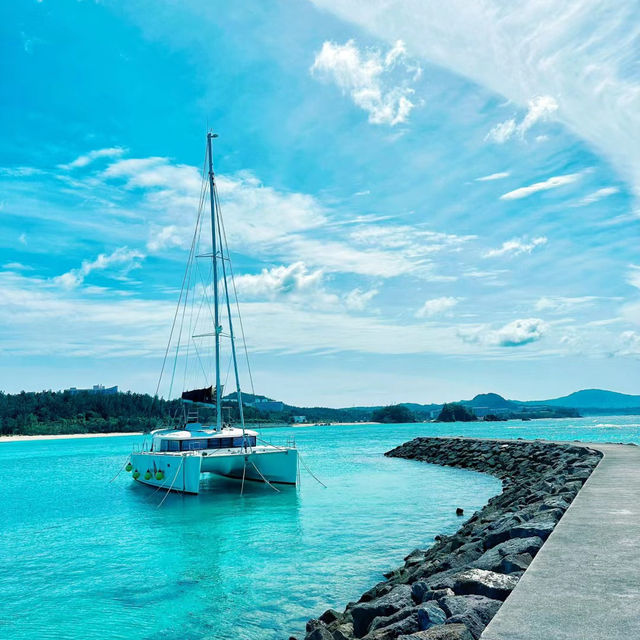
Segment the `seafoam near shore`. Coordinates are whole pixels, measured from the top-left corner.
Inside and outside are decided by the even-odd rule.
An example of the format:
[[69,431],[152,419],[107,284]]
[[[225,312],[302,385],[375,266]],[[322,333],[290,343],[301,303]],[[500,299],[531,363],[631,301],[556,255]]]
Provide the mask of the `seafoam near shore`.
[[306,640],[395,640],[477,640],[525,571],[602,457],[601,453],[585,446],[535,441],[509,441],[456,438],[417,438],[388,452],[386,456],[412,459],[490,473],[503,480],[503,491],[472,517],[452,536],[436,536],[436,544],[426,550],[416,549],[405,558],[406,564],[384,575],[387,579],[371,588],[356,602],[349,603],[343,613],[331,609],[307,624]]
[[40,435],[26,435],[4,436],[0,436],[0,442],[20,442],[42,440],[54,440],[67,439],[90,438],[112,437],[125,436],[136,436],[143,435],[143,432],[110,432],[106,433],[96,433],[74,434]]

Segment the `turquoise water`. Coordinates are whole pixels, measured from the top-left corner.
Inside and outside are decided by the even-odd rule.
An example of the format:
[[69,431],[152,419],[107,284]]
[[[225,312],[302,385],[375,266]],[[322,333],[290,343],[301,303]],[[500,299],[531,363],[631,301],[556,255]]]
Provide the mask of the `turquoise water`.
[[294,434],[306,464],[329,486],[325,489],[303,471],[301,487],[275,493],[265,485],[249,484],[241,497],[237,481],[214,480],[199,496],[170,495],[159,509],[161,494],[134,483],[125,472],[109,484],[138,437],[0,443],[0,637],[4,639],[56,638],[110,639],[114,638],[275,640],[303,634],[305,620],[331,606],[341,607],[382,578],[381,573],[399,564],[410,549],[432,543],[434,534],[452,532],[461,524],[454,511],[460,505],[468,515],[501,490],[498,480],[482,474],[383,457],[382,452],[417,435],[456,435],[640,442],[640,417],[601,417],[566,420],[472,424],[365,425],[264,430],[265,437],[276,439]]

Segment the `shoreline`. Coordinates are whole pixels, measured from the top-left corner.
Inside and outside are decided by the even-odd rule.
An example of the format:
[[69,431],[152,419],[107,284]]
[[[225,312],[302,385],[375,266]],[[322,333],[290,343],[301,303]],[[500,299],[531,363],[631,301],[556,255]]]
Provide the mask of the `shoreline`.
[[586,445],[540,441],[484,439],[452,437],[421,437],[399,446],[384,455],[488,473],[502,480],[503,490],[468,519],[455,534],[436,536],[433,546],[413,550],[405,559],[404,565],[384,574],[385,579],[366,591],[357,602],[350,602],[342,613],[331,608],[307,623],[305,640],[386,640],[418,638],[422,640],[478,640],[486,627],[500,609],[602,458],[601,452]]
[[143,435],[143,432],[107,432],[105,433],[89,433],[36,435],[20,435],[0,436],[0,442],[24,442],[40,440],[58,440],[71,439],[92,438],[111,437],[134,436]]

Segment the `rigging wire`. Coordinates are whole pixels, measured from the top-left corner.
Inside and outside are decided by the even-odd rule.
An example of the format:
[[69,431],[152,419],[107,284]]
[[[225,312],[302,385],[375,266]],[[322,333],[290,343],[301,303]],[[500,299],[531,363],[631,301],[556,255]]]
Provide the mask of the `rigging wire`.
[[[232,263],[230,259],[228,261],[231,280],[238,319],[241,332],[242,341],[250,383],[252,395],[255,396],[255,391],[253,378],[249,359],[245,333],[240,309]],[[228,243],[223,219],[220,215],[220,223],[222,240],[227,251],[227,256],[229,257]],[[216,200],[217,198],[217,188],[214,184],[216,191]]]
[[[185,291],[185,284],[189,271],[193,253],[195,248],[197,234],[198,224],[196,221],[196,227],[194,230],[189,257],[183,277],[180,294],[176,308],[168,341],[164,356],[160,373],[154,396],[154,400],[157,398],[162,380],[172,340],[178,315],[182,300],[183,295]],[[202,209],[202,204],[199,204],[197,222],[200,218]],[[203,163],[203,173],[205,168]]]

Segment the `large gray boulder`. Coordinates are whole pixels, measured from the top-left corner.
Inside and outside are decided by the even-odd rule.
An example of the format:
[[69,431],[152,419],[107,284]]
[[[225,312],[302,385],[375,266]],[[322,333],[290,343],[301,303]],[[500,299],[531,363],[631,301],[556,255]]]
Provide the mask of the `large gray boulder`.
[[353,627],[352,623],[349,622],[338,625],[332,632],[333,634],[333,640],[353,640],[354,636]]
[[528,553],[505,556],[500,563],[498,570],[501,573],[509,574],[517,572],[524,572],[529,566],[534,558]]
[[486,624],[495,616],[502,603],[500,600],[496,600],[482,596],[469,595],[471,596],[449,596],[441,599],[438,603],[448,618],[459,615],[468,611],[475,611],[480,619]]
[[433,627],[428,630],[422,631],[409,635],[399,636],[397,640],[474,640],[472,635],[464,624],[448,624]]
[[533,557],[544,543],[540,537],[528,537],[526,538],[515,538],[499,544],[485,552],[482,556],[472,563],[473,567],[486,570],[499,572],[503,557],[527,553]]
[[414,606],[411,596],[411,587],[408,585],[398,585],[392,589],[389,593],[378,598],[367,602],[359,603],[352,607],[350,612],[353,619],[354,633],[357,638],[363,637],[368,631],[370,625],[374,618],[390,616],[405,608]]
[[406,635],[411,634],[419,630],[418,616],[416,611],[411,611],[409,615],[398,621],[388,625],[369,632],[362,640],[394,640],[400,635]]
[[443,624],[445,621],[447,616],[441,607],[433,601],[428,601],[419,606],[417,611],[419,630],[426,630],[434,626]]
[[506,575],[480,569],[471,569],[461,573],[457,577],[453,587],[454,592],[459,595],[479,595],[498,600],[504,601],[511,592],[517,583],[518,577],[511,575]]
[[510,533],[512,538],[521,538],[538,537],[544,540],[546,540],[555,527],[555,521],[551,520],[534,519],[516,526],[512,528]]
[[448,595],[454,595],[452,590],[448,588],[432,590],[425,581],[419,581],[414,583],[411,586],[413,600],[418,604],[431,600],[435,600]]
[[323,626],[318,626],[310,632],[305,636],[305,640],[334,640],[333,633],[329,632],[327,628]]
[[391,615],[387,616],[378,616],[373,619],[368,628],[369,635],[373,631],[392,625],[404,619],[412,614],[418,614],[414,607],[408,607],[403,609],[402,609]]

